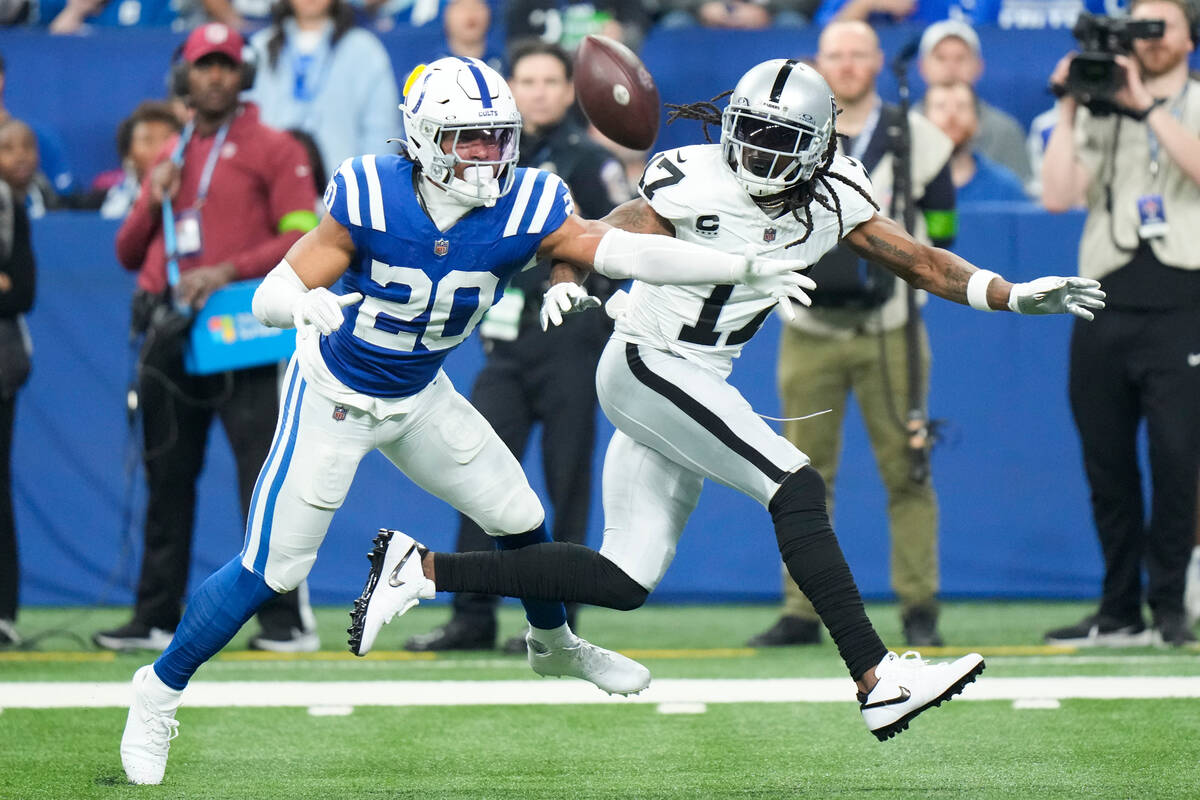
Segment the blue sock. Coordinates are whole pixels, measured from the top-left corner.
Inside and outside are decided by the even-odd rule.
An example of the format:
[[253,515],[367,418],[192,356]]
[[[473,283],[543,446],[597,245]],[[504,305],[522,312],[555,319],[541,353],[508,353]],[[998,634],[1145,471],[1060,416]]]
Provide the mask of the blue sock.
[[[566,624],[566,609],[561,601],[522,599],[527,619],[531,626],[545,630],[551,630]],[[505,550],[517,549],[531,545],[550,542],[544,523],[532,530],[522,534],[494,537],[498,549]]]
[[164,683],[172,688],[182,690],[199,667],[226,645],[261,605],[276,594],[262,578],[243,568],[240,554],[206,579],[190,599],[185,612],[170,645],[154,663],[155,672]]

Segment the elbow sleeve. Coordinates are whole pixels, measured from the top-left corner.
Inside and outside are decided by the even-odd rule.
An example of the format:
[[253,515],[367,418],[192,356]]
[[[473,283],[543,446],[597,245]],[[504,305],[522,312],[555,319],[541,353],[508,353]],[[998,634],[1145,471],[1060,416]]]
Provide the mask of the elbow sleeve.
[[307,287],[286,260],[281,260],[279,264],[267,274],[253,296],[252,311],[257,319],[265,325],[278,328],[294,328],[293,309],[297,300],[307,291]]
[[633,233],[613,228],[600,239],[594,261],[595,270],[608,277],[619,280],[630,278],[653,284],[692,284],[735,283],[744,269],[745,258],[662,235]]

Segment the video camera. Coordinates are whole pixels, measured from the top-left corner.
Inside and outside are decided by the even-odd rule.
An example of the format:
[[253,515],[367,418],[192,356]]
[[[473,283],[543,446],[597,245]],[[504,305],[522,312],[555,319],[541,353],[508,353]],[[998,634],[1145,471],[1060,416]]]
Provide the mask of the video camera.
[[1105,115],[1119,110],[1112,97],[1126,84],[1125,70],[1116,62],[1115,55],[1132,53],[1135,39],[1161,38],[1165,29],[1164,20],[1134,19],[1082,13],[1077,19],[1072,33],[1080,45],[1081,52],[1070,63],[1065,90],[1096,115]]

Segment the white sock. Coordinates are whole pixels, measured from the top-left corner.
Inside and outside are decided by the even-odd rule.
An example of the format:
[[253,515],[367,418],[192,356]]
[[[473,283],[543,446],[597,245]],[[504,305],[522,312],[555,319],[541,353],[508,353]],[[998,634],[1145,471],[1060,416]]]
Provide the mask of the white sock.
[[553,629],[542,629],[530,626],[531,637],[541,644],[553,649],[560,649],[574,646],[578,640],[567,623]]
[[157,707],[166,710],[176,709],[180,704],[183,691],[167,686],[158,676],[152,666],[144,680],[141,689],[143,695]]

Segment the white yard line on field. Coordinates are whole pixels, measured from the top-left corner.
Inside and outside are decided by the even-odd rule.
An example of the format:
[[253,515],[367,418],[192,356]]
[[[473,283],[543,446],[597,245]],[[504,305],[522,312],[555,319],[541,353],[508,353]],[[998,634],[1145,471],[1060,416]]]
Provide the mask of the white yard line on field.
[[[611,697],[580,680],[464,681],[343,681],[229,682],[195,681],[187,689],[184,705],[194,707],[307,707],[315,704],[327,706],[414,706],[632,703],[846,702],[854,699],[853,685],[846,679],[663,679],[635,698]],[[984,678],[966,687],[961,699],[980,700],[1167,698],[1200,698],[1200,677],[1116,677]],[[125,707],[130,701],[130,684],[123,682],[25,682],[0,684],[0,708]]]

